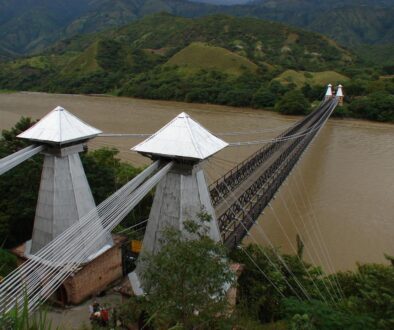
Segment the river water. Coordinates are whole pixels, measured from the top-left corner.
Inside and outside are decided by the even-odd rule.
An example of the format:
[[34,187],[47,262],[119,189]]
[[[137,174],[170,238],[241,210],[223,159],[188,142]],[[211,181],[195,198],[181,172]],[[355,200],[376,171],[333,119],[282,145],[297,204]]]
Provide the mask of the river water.
[[[386,262],[383,253],[394,255],[394,126],[363,121],[331,119],[304,155],[269,207],[244,241],[277,246],[285,252],[291,252],[295,249],[297,232],[305,246],[304,255],[306,260],[322,266],[326,271],[354,269],[357,262]],[[66,95],[35,93],[0,94],[0,129],[12,127],[22,115],[38,119],[59,104],[90,124],[107,133],[153,133],[182,111],[186,112],[214,133],[239,132],[243,134],[221,137],[229,142],[257,140],[267,140],[277,135],[300,118],[283,116],[271,112],[242,108],[108,97]],[[262,146],[262,145],[226,148],[204,164],[208,182],[214,180]],[[138,166],[148,164],[149,160],[130,151],[142,138],[107,138],[97,137],[89,143],[91,148],[116,146],[120,151],[119,157]],[[257,130],[265,132],[250,133]]]

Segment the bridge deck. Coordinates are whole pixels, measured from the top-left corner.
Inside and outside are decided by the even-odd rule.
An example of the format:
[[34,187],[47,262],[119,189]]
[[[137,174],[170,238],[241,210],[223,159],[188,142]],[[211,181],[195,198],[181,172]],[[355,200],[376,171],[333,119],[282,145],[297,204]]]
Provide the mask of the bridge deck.
[[[257,164],[252,157],[249,161],[251,165],[247,164],[237,167],[233,173],[220,179],[213,185],[211,192],[215,205],[215,210],[224,241],[230,246],[238,243],[257,219],[259,215],[269,202],[302,153],[320,128],[336,106],[336,101],[325,102],[312,113],[306,117],[280,137],[290,137],[296,134],[297,136],[284,141],[274,142],[267,148],[261,150],[261,154],[266,153]],[[258,153],[254,158],[259,157]],[[309,134],[304,134],[305,130]],[[237,172],[246,172],[241,174]]]

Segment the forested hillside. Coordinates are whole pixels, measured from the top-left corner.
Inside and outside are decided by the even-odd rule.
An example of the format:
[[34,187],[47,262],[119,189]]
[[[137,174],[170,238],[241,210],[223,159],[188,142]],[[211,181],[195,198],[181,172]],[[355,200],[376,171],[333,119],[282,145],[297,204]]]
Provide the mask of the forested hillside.
[[228,8],[226,12],[240,16],[250,16],[284,22],[324,34],[349,47],[360,43],[375,44],[394,43],[394,4],[389,2],[379,1],[299,1],[293,1],[285,0],[283,1],[258,1],[246,6],[236,6]]
[[25,0],[0,0],[0,47],[19,54],[39,52],[56,41],[78,34],[96,32],[106,28],[124,25],[145,15],[164,11],[189,17],[207,14],[212,6],[180,0],[102,0],[98,1],[88,0],[37,0],[33,1]]
[[119,0],[115,1],[107,0],[96,1],[90,0],[72,0],[68,1],[58,0],[37,0],[33,1],[23,0],[0,0],[0,58],[11,54],[18,55],[37,53],[59,40],[71,37],[79,34],[97,32],[107,28],[121,26],[152,13],[165,12],[185,17],[199,17],[204,15],[221,13],[238,16],[254,17],[278,21],[297,26],[324,34],[346,46],[352,47],[359,44],[386,44],[394,42],[394,5],[392,1],[386,0],[346,0],[342,1],[286,0],[275,1],[269,0],[257,0],[237,5],[220,5],[222,1],[210,0],[205,2],[182,0]]
[[[163,13],[148,16],[123,27],[63,40],[40,55],[0,63],[0,89],[13,90],[27,90],[66,93],[105,93],[142,98],[171,100],[264,108],[275,108],[283,113],[302,114],[308,111],[308,103],[322,99],[326,84],[345,84],[347,97],[353,104],[335,113],[339,116],[351,116],[383,121],[394,121],[394,82],[391,76],[392,66],[388,65],[381,70],[363,62],[353,53],[324,36],[278,23],[251,18],[239,18],[223,15],[216,15],[193,19],[184,18]],[[365,53],[365,58],[372,56]]]
[[[4,63],[0,65],[0,88],[7,89],[32,90],[73,93],[99,93],[114,92],[124,95],[154,98],[169,98],[185,100],[187,94],[212,82],[216,90],[214,103],[225,103],[216,100],[221,90],[242,82],[242,90],[250,90],[250,94],[258,87],[269,82],[287,69],[302,71],[335,71],[353,64],[357,60],[354,55],[330,40],[320,35],[272,22],[249,18],[237,18],[221,15],[212,16],[196,19],[190,19],[164,14],[155,14],[118,29],[109,30],[96,34],[77,37],[60,42],[46,52],[40,55]],[[329,75],[318,83],[326,84],[333,77]],[[153,85],[142,87],[141,80]],[[168,95],[170,89],[178,95]],[[209,98],[202,102],[212,102],[212,97]],[[179,85],[176,89],[172,84]],[[245,85],[251,83],[255,86]]]

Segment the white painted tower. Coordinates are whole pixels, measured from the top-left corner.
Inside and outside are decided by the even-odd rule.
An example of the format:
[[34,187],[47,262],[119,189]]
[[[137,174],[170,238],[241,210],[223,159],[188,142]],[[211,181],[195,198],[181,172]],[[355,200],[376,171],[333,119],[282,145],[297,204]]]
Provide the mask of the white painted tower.
[[[33,255],[64,231],[96,207],[83,167],[78,153],[83,151],[86,141],[98,135],[101,131],[85,123],[62,107],[57,107],[44,117],[36,124],[17,137],[30,140],[38,144],[45,145],[44,160],[39,193],[36,210],[32,239],[26,245],[25,256]],[[112,245],[112,239],[108,236],[91,249],[91,256],[107,245]]]
[[[214,210],[212,205],[208,188],[200,162],[226,147],[227,143],[216,137],[185,113],[182,113],[146,140],[131,149],[153,159],[173,160],[175,164],[171,170],[160,182],[157,187],[142,246],[142,252],[155,253],[159,251],[162,230],[167,227],[174,227],[182,231],[185,220],[194,220],[202,210],[211,215],[212,219],[209,225],[209,236],[215,241],[222,241]],[[140,280],[143,269],[142,263],[138,261],[136,270],[129,276],[135,294],[139,295],[143,293]]]
[[324,98],[325,100],[332,99],[333,95],[332,90],[332,84],[328,84],[327,89],[325,94],[325,98]]
[[344,97],[343,91],[342,89],[343,87],[340,83],[337,88],[336,97],[339,98],[339,103],[337,103],[341,106],[343,105]]

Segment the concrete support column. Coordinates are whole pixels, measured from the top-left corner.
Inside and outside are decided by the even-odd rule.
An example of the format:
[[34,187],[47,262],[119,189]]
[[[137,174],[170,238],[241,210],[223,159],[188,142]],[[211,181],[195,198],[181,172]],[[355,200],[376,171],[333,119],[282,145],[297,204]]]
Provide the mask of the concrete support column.
[[[84,149],[81,143],[80,145],[58,149],[50,149],[45,155],[41,179],[39,195],[37,205],[30,251],[25,251],[29,254],[34,254],[92,210],[96,207],[85,173],[78,153]],[[108,243],[112,243],[110,238],[106,237],[98,244],[93,247],[91,253],[95,253]]]
[[[209,236],[215,241],[221,241],[221,237],[214,210],[211,201],[209,192],[203,171],[198,164],[196,165],[178,163],[160,182],[157,187],[142,246],[142,252],[156,253],[161,249],[160,241],[163,236],[163,230],[167,227],[173,227],[183,232],[185,220],[196,220],[197,216],[202,210],[211,215],[212,219],[209,224]],[[134,291],[137,295],[142,293],[142,285],[140,281],[144,266],[142,262],[138,261],[136,270],[129,275]]]

